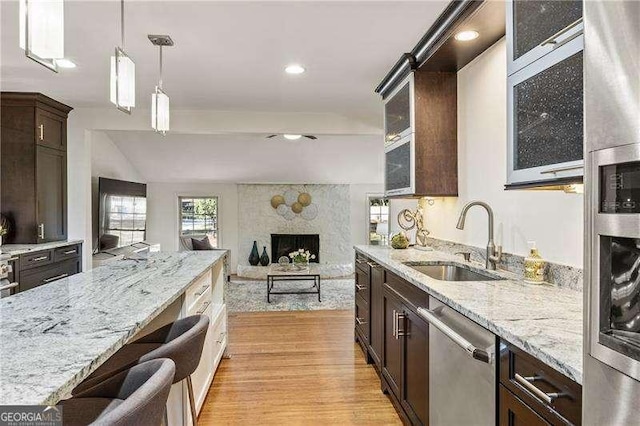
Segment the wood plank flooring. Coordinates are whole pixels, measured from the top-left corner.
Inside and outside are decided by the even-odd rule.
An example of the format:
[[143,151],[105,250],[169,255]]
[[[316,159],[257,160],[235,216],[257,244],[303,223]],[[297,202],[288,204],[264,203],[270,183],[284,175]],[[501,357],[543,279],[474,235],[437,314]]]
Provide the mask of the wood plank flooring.
[[229,315],[229,352],[233,358],[222,360],[199,417],[199,425],[223,424],[336,425],[362,424],[397,425],[401,422],[388,398],[380,391],[380,381],[372,366],[366,364],[363,353],[353,340],[353,310],[340,311],[300,311],[237,313]]

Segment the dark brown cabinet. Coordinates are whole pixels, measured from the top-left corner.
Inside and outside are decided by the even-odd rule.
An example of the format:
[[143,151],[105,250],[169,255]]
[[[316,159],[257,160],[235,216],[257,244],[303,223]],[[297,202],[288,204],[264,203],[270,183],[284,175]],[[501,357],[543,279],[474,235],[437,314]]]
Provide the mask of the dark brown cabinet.
[[383,289],[383,301],[384,319],[383,328],[384,346],[382,360],[382,374],[390,389],[398,400],[402,398],[401,387],[402,383],[403,343],[400,336],[402,332],[400,323],[402,319],[403,305],[399,298],[391,291]]
[[381,367],[382,354],[384,345],[383,342],[383,329],[382,325],[384,316],[383,287],[385,279],[385,270],[381,266],[374,263],[371,269],[370,282],[370,301],[369,305],[370,313],[370,324],[371,322],[369,341],[369,353],[379,372]]
[[67,236],[67,197],[66,122],[70,107],[38,93],[23,93],[3,92],[0,97],[1,117],[0,125],[1,143],[1,160],[0,169],[2,184],[1,201],[2,213],[11,220],[13,229],[6,239],[6,243],[32,244],[65,240]]
[[502,385],[499,385],[500,411],[499,418],[499,426],[545,426],[550,425],[544,419],[510,392]]
[[20,274],[15,278],[19,285],[16,292],[21,292],[71,276],[81,272],[82,268],[82,244],[71,244],[51,249],[25,253],[15,256],[17,259],[14,266],[16,274]]

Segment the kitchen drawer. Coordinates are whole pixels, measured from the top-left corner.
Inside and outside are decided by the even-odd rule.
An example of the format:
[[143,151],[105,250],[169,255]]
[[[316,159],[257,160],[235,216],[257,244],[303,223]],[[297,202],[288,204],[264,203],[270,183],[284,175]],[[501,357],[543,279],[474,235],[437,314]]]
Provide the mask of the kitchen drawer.
[[36,252],[24,254],[20,255],[20,267],[21,271],[23,271],[34,268],[49,264],[54,262],[54,254],[53,250],[44,250]]
[[361,342],[365,345],[365,353],[366,351],[366,345],[368,344],[369,338],[370,321],[368,304],[363,303],[356,298],[355,311],[355,327],[356,333],[365,341]]
[[548,422],[555,425],[576,425],[581,424],[582,394],[581,386],[537,359],[506,342],[501,342],[500,353],[500,382],[516,396],[544,418]]
[[68,246],[60,247],[54,250],[54,262],[57,262],[69,259],[73,259],[79,257],[81,252],[81,245],[72,245]]
[[409,306],[413,311],[417,313],[416,309],[420,306],[424,307],[429,305],[429,298],[428,294],[407,281],[392,273],[387,270],[386,277],[386,285],[409,302]]
[[196,300],[200,298],[207,290],[211,288],[212,284],[212,272],[210,268],[188,288],[185,293],[185,298],[186,306],[190,309]]
[[369,268],[368,259],[360,254],[356,254],[355,262],[356,270],[360,270],[364,273],[368,274],[369,272]]
[[41,266],[37,268],[33,268],[27,271],[21,271],[19,285],[19,291],[21,292],[76,274],[80,271],[80,264],[78,259],[71,259],[62,262]]
[[202,290],[202,292],[199,297],[195,298],[191,304],[186,306],[188,306],[187,311],[188,315],[192,315],[201,314],[203,310],[207,310],[207,309],[212,303],[212,290],[210,285]]
[[545,426],[550,424],[545,420],[532,409],[520,400],[501,384],[499,386],[499,426]]
[[368,273],[364,273],[358,268],[356,268],[355,279],[355,292],[356,300],[359,300],[360,302],[368,305],[370,298],[370,276]]

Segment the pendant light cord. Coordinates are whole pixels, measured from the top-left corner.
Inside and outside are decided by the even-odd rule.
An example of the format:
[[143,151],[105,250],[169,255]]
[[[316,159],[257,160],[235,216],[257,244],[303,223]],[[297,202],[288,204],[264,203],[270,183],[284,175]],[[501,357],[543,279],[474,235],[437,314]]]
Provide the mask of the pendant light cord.
[[124,9],[124,0],[121,0],[121,41],[123,51],[125,47],[125,36]]
[[158,85],[161,90],[163,81],[162,77],[163,75],[163,47],[161,44],[159,47],[159,81]]

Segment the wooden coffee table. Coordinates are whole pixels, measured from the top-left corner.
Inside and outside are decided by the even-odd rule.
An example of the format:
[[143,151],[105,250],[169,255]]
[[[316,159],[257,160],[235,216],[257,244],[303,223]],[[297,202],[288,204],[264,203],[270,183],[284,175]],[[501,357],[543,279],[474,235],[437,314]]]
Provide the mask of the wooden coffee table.
[[[284,268],[278,264],[270,264],[269,271],[267,277],[267,300],[270,304],[270,296],[276,294],[318,294],[318,301],[321,302],[321,280],[318,266],[313,264],[301,269],[297,269],[294,267]],[[279,281],[310,281],[314,283],[311,291],[275,291],[273,290],[275,283]]]

